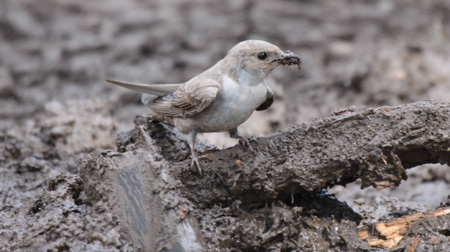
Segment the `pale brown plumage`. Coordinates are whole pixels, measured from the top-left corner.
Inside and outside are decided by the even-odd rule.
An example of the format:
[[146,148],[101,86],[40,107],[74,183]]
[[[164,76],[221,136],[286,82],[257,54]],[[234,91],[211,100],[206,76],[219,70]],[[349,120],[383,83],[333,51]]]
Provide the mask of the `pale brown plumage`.
[[182,85],[173,93],[165,96],[159,97],[147,105],[151,110],[158,114],[171,117],[193,117],[209,106],[215,99],[221,87],[220,83],[211,80],[207,83],[203,83],[198,81],[190,82]]
[[277,47],[267,42],[256,40],[248,40],[238,44],[229,51],[226,57],[210,68],[185,83],[179,84],[141,84],[107,80],[114,84],[149,94],[145,99],[145,103],[153,112],[152,119],[158,120],[175,127],[181,132],[190,135],[189,142],[192,153],[192,165],[196,164],[200,171],[195,149],[195,140],[197,132],[210,132],[229,131],[231,137],[238,139],[251,148],[248,140],[237,133],[237,127],[250,117],[254,110],[264,110],[270,107],[274,99],[274,95],[264,80],[271,71],[279,65],[300,64],[300,58],[291,52],[284,53]]

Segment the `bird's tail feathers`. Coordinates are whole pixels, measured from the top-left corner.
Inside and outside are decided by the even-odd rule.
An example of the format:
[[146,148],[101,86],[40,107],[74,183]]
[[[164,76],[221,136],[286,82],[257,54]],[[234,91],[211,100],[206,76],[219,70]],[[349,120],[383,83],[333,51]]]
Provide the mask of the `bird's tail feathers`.
[[136,91],[145,93],[156,96],[163,96],[174,92],[183,84],[145,84],[137,83],[125,82],[113,80],[106,79],[107,82]]
[[149,94],[142,94],[141,98],[141,102],[146,105],[147,105],[153,102],[158,96]]

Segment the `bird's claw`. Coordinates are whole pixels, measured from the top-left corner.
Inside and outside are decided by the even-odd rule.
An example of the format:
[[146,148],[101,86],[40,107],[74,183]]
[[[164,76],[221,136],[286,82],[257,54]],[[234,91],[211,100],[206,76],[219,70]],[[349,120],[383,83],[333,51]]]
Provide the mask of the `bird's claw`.
[[204,175],[202,174],[202,170],[199,164],[198,159],[197,157],[192,157],[191,166],[191,168],[195,168],[195,166],[197,166],[198,171],[200,175]]
[[248,148],[251,152],[255,152],[249,141],[246,137],[240,136],[238,137],[239,141],[239,144],[243,146]]

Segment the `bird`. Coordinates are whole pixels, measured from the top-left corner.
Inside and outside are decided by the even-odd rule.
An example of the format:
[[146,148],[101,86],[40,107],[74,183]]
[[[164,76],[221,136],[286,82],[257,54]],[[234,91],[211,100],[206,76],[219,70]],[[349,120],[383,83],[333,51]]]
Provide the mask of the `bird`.
[[239,135],[237,128],[249,118],[254,111],[266,110],[271,106],[274,100],[274,94],[265,81],[266,77],[279,65],[298,65],[299,71],[301,63],[300,57],[289,51],[284,52],[278,47],[268,42],[260,40],[245,40],[232,47],[224,58],[220,60],[213,66],[184,83],[168,84],[144,84],[105,79],[109,83],[144,93],[142,101],[153,112],[147,116],[153,120],[161,122],[174,128],[187,136],[187,141],[191,151],[191,167],[196,166],[201,175],[202,171],[198,161],[198,155],[195,149],[197,134],[212,132],[229,132],[231,138],[238,139],[240,144],[246,146],[253,151],[252,147],[246,137]]

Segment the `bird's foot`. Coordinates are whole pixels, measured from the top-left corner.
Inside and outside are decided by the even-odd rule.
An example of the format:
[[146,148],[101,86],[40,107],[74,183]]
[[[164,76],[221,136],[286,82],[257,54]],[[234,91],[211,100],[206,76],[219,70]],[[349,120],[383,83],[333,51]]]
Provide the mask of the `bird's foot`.
[[202,174],[202,170],[200,166],[198,161],[198,157],[197,156],[193,156],[192,159],[191,164],[191,168],[194,169],[195,169],[195,165],[196,166],[200,175],[204,175]]
[[236,136],[239,140],[239,144],[243,146],[248,148],[251,152],[255,152],[248,139],[249,138],[247,138],[243,136]]
[[194,131],[190,133],[187,140],[191,151],[191,159],[192,157],[191,165],[191,169],[195,169],[195,166],[197,166],[198,171],[201,176],[202,174],[202,170],[200,165],[199,165],[197,153],[195,150],[195,145],[197,133],[198,132]]
[[254,153],[255,152],[248,139],[245,137],[238,134],[237,128],[236,128],[229,131],[230,137],[233,138],[238,139],[240,144],[241,145],[248,148],[252,152]]

